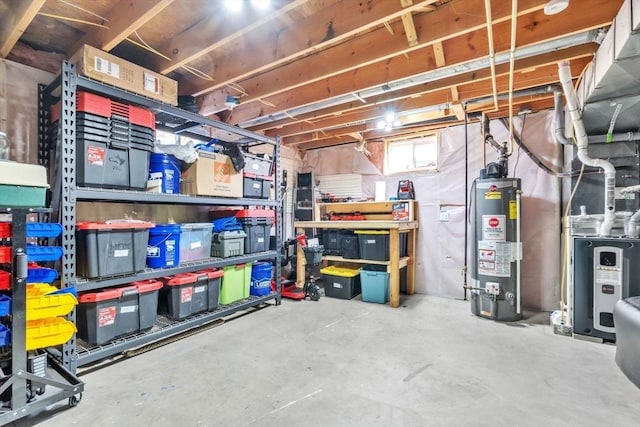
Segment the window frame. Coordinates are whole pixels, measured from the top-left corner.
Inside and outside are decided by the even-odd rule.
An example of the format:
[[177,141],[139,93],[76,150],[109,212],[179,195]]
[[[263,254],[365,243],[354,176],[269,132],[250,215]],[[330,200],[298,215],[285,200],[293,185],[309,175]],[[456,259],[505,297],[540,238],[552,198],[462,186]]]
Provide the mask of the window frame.
[[[436,131],[430,131],[413,135],[409,137],[405,136],[388,138],[384,139],[384,175],[387,176],[400,175],[408,173],[425,172],[439,172],[440,133]],[[414,166],[416,162],[415,155],[416,140],[424,139],[429,137],[433,137],[436,148],[435,159],[435,165],[417,168],[408,169],[400,171],[390,171],[390,160],[389,149],[391,145],[399,143],[412,144],[414,153],[413,162]]]

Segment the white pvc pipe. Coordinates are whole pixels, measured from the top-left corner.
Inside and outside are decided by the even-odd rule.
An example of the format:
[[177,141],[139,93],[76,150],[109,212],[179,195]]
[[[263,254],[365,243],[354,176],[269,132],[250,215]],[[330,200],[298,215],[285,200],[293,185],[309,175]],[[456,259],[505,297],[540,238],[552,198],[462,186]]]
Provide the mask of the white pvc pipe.
[[511,32],[510,54],[509,79],[508,105],[509,111],[509,137],[507,149],[507,155],[511,155],[513,151],[514,130],[513,129],[513,97],[514,75],[515,52],[516,44],[517,22],[518,0],[512,0]]
[[605,174],[604,203],[604,219],[600,229],[600,236],[610,236],[611,230],[613,226],[615,217],[615,169],[611,163],[602,159],[593,159],[589,157],[587,149],[588,143],[588,139],[584,125],[578,105],[577,95],[572,83],[572,78],[570,68],[569,61],[563,61],[558,64],[560,81],[562,85],[566,100],[567,108],[573,123],[575,136],[577,143],[577,153],[579,159],[584,165],[602,168]]
[[521,192],[519,189],[516,193],[516,209],[517,213],[516,224],[516,244],[517,246],[516,251],[517,255],[516,260],[516,268],[517,272],[516,277],[516,313],[521,315],[521,260],[522,256],[521,243]]
[[494,47],[493,32],[492,19],[491,4],[491,0],[485,0],[485,4],[486,20],[488,40],[489,53],[489,57],[491,73],[493,95],[494,107],[492,111],[496,111],[499,109],[498,104],[496,70],[495,51]]
[[[629,220],[627,224],[626,234],[631,238],[636,238],[640,236],[637,230],[637,226],[640,221],[640,210],[639,210],[633,214]],[[631,186],[623,188],[620,192],[623,193],[640,192],[640,185],[634,185],[636,186]]]

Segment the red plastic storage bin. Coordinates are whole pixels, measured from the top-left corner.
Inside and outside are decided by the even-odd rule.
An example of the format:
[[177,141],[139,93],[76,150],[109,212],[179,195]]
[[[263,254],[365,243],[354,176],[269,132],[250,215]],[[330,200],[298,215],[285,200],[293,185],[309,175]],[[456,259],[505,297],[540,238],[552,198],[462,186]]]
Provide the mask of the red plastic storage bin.
[[[77,104],[76,111],[89,113],[108,118],[114,116],[125,119],[132,124],[155,129],[155,115],[150,111],[136,106],[119,103],[107,98],[90,93],[79,91],[76,96]],[[60,118],[60,103],[56,103],[52,108],[51,115],[51,122],[54,123]]]

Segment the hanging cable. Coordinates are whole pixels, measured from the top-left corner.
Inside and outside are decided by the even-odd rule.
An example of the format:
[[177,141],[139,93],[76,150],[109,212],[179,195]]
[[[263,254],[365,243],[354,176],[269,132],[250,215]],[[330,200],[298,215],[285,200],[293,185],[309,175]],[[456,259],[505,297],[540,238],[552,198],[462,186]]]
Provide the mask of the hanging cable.
[[[518,135],[514,135],[514,140],[519,147],[523,150],[534,163],[544,171],[549,174],[556,177],[566,177],[575,176],[576,172],[573,171],[569,172],[565,172],[555,171],[545,164],[526,146]],[[509,127],[508,121],[504,118],[498,119],[505,127],[508,131]]]

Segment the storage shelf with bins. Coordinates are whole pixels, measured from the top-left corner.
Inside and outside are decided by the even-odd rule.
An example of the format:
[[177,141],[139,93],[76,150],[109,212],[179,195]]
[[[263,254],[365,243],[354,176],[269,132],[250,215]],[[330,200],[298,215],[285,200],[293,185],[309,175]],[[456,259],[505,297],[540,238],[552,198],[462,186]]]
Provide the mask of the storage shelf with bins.
[[[400,268],[407,267],[406,293],[410,295],[414,293],[416,240],[416,232],[418,228],[417,213],[417,203],[413,200],[401,200],[399,201],[367,202],[319,203],[318,208],[326,212],[316,212],[317,217],[329,212],[338,213],[357,212],[367,218],[373,218],[362,220],[343,220],[333,221],[327,220],[305,221],[298,221],[294,223],[297,233],[304,233],[306,229],[378,230],[384,230],[389,231],[389,261],[376,261],[360,259],[350,259],[332,255],[323,256],[323,262],[328,263],[339,262],[359,264],[369,264],[386,265],[389,273],[389,303],[391,307],[398,307],[400,303]],[[304,286],[306,261],[302,248],[298,246],[297,267],[297,286]],[[407,256],[400,257],[400,232],[407,232]],[[392,220],[394,205],[403,205],[401,210],[406,213],[406,218],[402,220]]]
[[[276,249],[267,251],[226,258],[209,258],[197,261],[190,261],[171,268],[148,269],[133,275],[98,280],[81,278],[76,275],[76,256],[75,225],[77,221],[76,202],[87,201],[114,203],[138,203],[154,205],[216,206],[258,206],[276,209],[276,218],[280,218],[281,200],[277,190],[275,200],[223,198],[126,190],[116,190],[76,186],[77,154],[75,135],[75,104],[76,94],[79,89],[149,109],[159,116],[171,118],[172,125],[177,125],[176,131],[186,132],[193,127],[205,125],[223,133],[238,138],[236,142],[250,146],[268,144],[272,146],[275,165],[275,187],[280,187],[280,144],[277,140],[201,116],[197,114],[95,81],[77,74],[73,64],[63,61],[61,74],[49,86],[41,86],[39,96],[39,161],[56,172],[52,193],[52,208],[59,213],[63,227],[62,244],[64,252],[62,264],[62,283],[66,286],[76,286],[79,292],[114,286],[139,280],[151,279],[174,274],[261,260],[275,260],[276,291],[260,297],[251,297],[220,307],[214,311],[198,314],[176,321],[160,316],[151,330],[116,339],[107,345],[89,346],[74,338],[65,345],[58,356],[66,367],[73,373],[80,366],[139,347],[211,322],[239,311],[258,307],[270,301],[280,304],[280,263],[282,224],[276,220]],[[50,106],[59,101],[61,108],[57,142],[50,139]],[[75,312],[71,315],[75,322]]]
[[79,402],[85,384],[46,352],[27,352],[28,345],[27,332],[27,258],[26,254],[27,242],[27,215],[48,213],[49,209],[29,208],[8,208],[0,207],[0,214],[7,214],[11,216],[11,299],[10,345],[2,350],[2,358],[8,357],[9,369],[5,366],[0,373],[0,394],[9,400],[0,408],[0,425],[4,425],[24,417],[41,411],[54,404],[68,399],[69,406],[74,406]]

